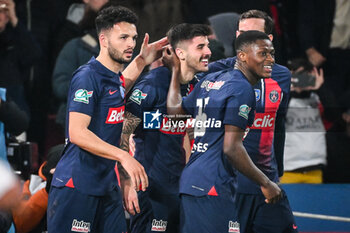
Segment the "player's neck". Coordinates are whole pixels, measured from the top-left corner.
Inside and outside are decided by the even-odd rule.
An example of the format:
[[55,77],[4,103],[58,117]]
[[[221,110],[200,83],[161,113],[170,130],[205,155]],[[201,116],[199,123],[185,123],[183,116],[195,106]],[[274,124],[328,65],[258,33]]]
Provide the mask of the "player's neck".
[[189,82],[187,81],[185,80],[192,80],[195,74],[195,73],[192,69],[187,66],[183,64],[181,64],[181,72],[180,83],[182,84],[186,84]]
[[234,68],[240,70],[244,75],[247,79],[251,85],[255,85],[261,78],[259,77],[255,74],[254,74],[249,70],[247,66],[238,61],[235,65]]
[[96,59],[97,60],[104,66],[108,69],[114,72],[114,73],[118,73],[122,71],[124,67],[124,65],[111,59],[109,55],[108,54],[100,53]]

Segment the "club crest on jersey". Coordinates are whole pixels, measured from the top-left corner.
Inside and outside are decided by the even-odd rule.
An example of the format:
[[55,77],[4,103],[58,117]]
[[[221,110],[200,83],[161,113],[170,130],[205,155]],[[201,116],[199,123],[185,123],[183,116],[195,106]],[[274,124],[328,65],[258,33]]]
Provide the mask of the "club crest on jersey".
[[261,97],[261,93],[260,89],[254,89],[255,93],[256,101],[259,101]]
[[161,123],[161,115],[163,115],[159,112],[159,108],[157,111],[151,111],[149,112],[145,111],[143,115],[143,128],[146,129],[160,129]]
[[89,98],[92,96],[93,92],[94,91],[88,91],[84,89],[80,89],[75,92],[75,98],[73,100],[77,102],[81,102],[87,104],[89,104]]
[[76,232],[90,232],[90,224],[89,222],[79,221],[76,219],[74,219],[72,223],[71,231]]
[[240,225],[237,221],[233,222],[234,221],[229,221],[229,228],[228,232],[231,233],[240,233]]
[[278,101],[279,97],[279,93],[275,90],[274,90],[270,92],[269,97],[269,98],[272,103],[276,103]]
[[248,116],[250,111],[251,111],[251,107],[247,106],[249,105],[244,104],[239,107],[239,111],[238,115],[243,117],[244,118],[248,120]]
[[167,227],[167,221],[153,219],[152,222],[152,226],[151,231],[160,232],[165,232]]
[[130,97],[130,100],[134,102],[139,105],[141,104],[142,100],[146,98],[147,96],[147,94],[142,92],[141,90],[137,89],[135,89],[132,93]]
[[213,89],[218,90],[224,85],[225,81],[219,81],[213,82],[206,80],[207,81],[203,81],[202,85],[201,83],[201,88],[205,88],[208,92],[209,91]]

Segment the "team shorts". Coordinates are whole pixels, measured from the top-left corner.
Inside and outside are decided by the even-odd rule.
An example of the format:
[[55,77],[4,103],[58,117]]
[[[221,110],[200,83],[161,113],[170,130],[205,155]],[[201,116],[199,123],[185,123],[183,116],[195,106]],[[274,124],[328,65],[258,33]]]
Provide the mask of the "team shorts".
[[181,196],[180,227],[180,233],[193,233],[197,232],[204,233],[216,233],[239,232],[239,224],[235,218],[234,203],[233,199],[220,197],[221,196],[207,196],[199,197],[183,194]]
[[104,196],[94,196],[81,193],[76,188],[62,187],[51,187],[48,201],[47,218],[48,232],[53,233],[57,232],[62,233],[80,232],[101,233],[126,233],[127,229],[124,211],[121,199],[121,194],[116,188]]
[[236,193],[236,202],[237,208],[236,216],[240,223],[241,233],[294,233],[298,232],[294,217],[291,209],[289,203],[288,199],[284,191],[282,190],[283,194],[283,198],[277,203],[273,204],[267,204],[265,201],[265,197],[261,194],[248,194]]
[[179,195],[165,192],[160,186],[150,185],[145,192],[141,191],[138,192],[138,196],[140,209],[140,213],[130,217],[130,233],[147,233],[156,232],[179,233],[179,223],[180,201]]

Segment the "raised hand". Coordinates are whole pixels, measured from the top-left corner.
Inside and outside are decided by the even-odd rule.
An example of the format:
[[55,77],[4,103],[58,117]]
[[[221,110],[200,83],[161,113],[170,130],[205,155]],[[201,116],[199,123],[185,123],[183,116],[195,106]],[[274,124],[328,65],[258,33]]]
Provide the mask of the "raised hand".
[[168,46],[163,49],[163,54],[162,61],[164,65],[170,69],[179,68],[180,68],[180,61],[175,52],[170,46]]
[[140,56],[144,61],[146,65],[148,65],[152,63],[154,61],[160,58],[163,47],[167,45],[168,43],[167,37],[165,37],[157,41],[150,44],[149,43],[149,37],[148,33],[146,33],[144,38],[142,46],[141,45]]
[[11,23],[13,27],[17,27],[16,26],[18,22],[18,19],[15,10],[15,4],[13,0],[0,0],[0,10],[5,10],[5,11],[8,16]]

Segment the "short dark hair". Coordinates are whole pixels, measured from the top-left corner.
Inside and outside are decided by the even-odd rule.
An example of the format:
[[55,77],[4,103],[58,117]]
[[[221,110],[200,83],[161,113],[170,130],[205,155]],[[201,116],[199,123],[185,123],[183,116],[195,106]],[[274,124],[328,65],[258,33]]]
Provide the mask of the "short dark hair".
[[136,24],[138,20],[138,18],[136,14],[128,8],[120,6],[113,6],[113,5],[108,7],[101,10],[98,14],[95,20],[96,29],[98,35],[103,30],[108,30],[112,28],[117,23],[122,22],[126,22],[132,24]]
[[264,32],[267,34],[272,34],[274,26],[274,23],[272,18],[265,12],[258,10],[250,10],[241,14],[240,18],[238,22],[238,31],[239,29],[239,22],[240,22],[245,19],[253,18],[264,19]]
[[208,25],[200,24],[193,24],[183,23],[172,27],[170,29],[167,33],[167,35],[170,45],[175,49],[177,46],[179,42],[192,39],[197,36],[207,36],[213,33],[212,32],[212,31]]
[[258,40],[269,40],[269,38],[267,34],[263,32],[254,30],[253,30],[242,33],[238,36],[235,41],[235,47],[236,53],[243,50],[244,48],[245,47],[250,45],[254,43]]

